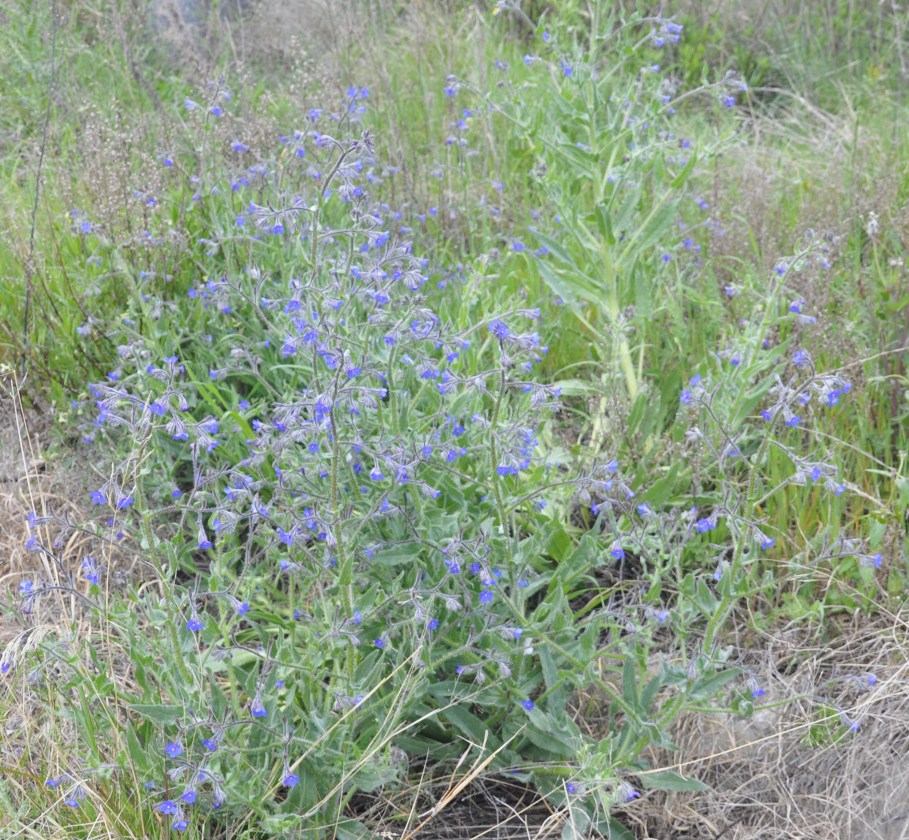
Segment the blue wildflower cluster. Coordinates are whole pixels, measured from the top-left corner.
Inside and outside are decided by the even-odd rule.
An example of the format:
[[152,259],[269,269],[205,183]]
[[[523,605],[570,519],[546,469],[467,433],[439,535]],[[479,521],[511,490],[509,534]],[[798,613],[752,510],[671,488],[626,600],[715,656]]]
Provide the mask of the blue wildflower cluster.
[[[27,579],[18,585],[22,613],[53,592],[73,595],[88,613],[111,620],[137,674],[132,695],[118,697],[116,719],[148,806],[177,833],[205,820],[227,827],[253,814],[279,831],[301,830],[345,809],[352,796],[402,779],[400,753],[449,759],[464,741],[490,746],[489,770],[532,781],[559,806],[583,808],[588,824],[642,796],[630,780],[648,750],[668,746],[668,721],[735,691],[739,712],[763,701],[771,683],[719,656],[716,636],[741,602],[762,591],[776,562],[853,563],[871,575],[884,556],[844,533],[803,547],[769,507],[788,494],[818,492],[832,506],[854,485],[809,433],[848,403],[853,386],[845,371],[818,373],[810,348],[815,317],[790,286],[806,255],[781,260],[761,294],[723,281],[713,302],[729,316],[730,331],[702,368],[673,371],[660,393],[645,364],[650,349],[668,341],[663,302],[682,276],[697,275],[720,227],[689,182],[699,151],[675,129],[676,83],[651,62],[629,77],[603,75],[547,30],[515,69],[496,60],[488,95],[452,73],[435,89],[445,108],[443,155],[430,174],[441,184],[470,173],[478,136],[501,121],[540,131],[541,104],[556,99],[566,116],[525,161],[544,204],[525,221],[510,219],[508,185],[486,171],[459,200],[440,188],[436,203],[402,204],[397,166],[383,164],[369,122],[370,89],[350,86],[337,109],[311,108],[269,142],[255,142],[232,117],[233,95],[221,81],[184,103],[185,117],[214,157],[195,169],[195,146],[160,151],[160,189],[136,188],[131,200],[149,223],[127,241],[94,244],[87,270],[122,264],[132,298],[115,322],[88,317],[76,330],[86,342],[102,331],[116,361],[76,402],[85,456],[100,472],[86,499],[98,516],[89,526],[52,511],[29,516],[27,549],[60,568],[59,580]],[[453,237],[471,228],[471,216],[498,227],[498,247],[453,268],[424,247],[440,231]],[[142,554],[146,578],[119,613],[104,599],[120,584],[116,559],[127,551]],[[558,382],[559,353],[579,340],[603,387]],[[569,713],[591,684],[605,697],[602,730],[582,729]],[[579,407],[578,393],[591,399],[588,448],[552,430]],[[674,20],[645,19],[641,49],[669,49],[683,34]],[[91,775],[51,778],[73,809],[90,799]],[[85,247],[105,226],[74,210],[69,234]],[[85,546],[76,576],[59,563],[59,548],[76,532]],[[731,110],[748,86],[731,75],[709,89]],[[2,672],[11,671],[18,655],[4,653]]]

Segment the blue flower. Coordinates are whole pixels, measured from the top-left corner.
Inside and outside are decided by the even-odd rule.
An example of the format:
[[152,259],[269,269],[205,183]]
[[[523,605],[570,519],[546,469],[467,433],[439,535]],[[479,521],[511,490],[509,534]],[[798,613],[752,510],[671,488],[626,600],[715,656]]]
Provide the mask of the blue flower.
[[297,785],[300,780],[298,775],[289,771],[284,777],[283,784],[286,788],[291,789]]
[[811,356],[802,348],[796,350],[793,354],[792,360],[794,365],[799,368],[805,367],[811,363]]
[[179,742],[169,742],[165,748],[165,753],[167,757],[174,758],[179,756],[185,751]]
[[620,786],[621,797],[624,802],[630,802],[636,798],[640,797],[640,793],[632,788],[627,782],[622,782]]
[[83,560],[81,565],[86,579],[91,583],[97,585],[99,584],[99,572],[94,558],[90,556],[86,556]]
[[158,803],[154,808],[160,813],[166,815],[172,815],[177,813],[177,804],[172,800],[168,799]]
[[374,640],[374,644],[376,648],[380,649],[384,649],[386,644],[384,640],[380,636]]
[[535,704],[533,700],[528,698],[522,701],[522,706],[526,711],[530,711],[535,708]]
[[711,531],[716,527],[717,521],[715,515],[697,520],[694,525],[694,529],[699,533],[705,533]]
[[503,340],[509,337],[511,333],[507,325],[499,319],[494,319],[489,323],[488,328],[490,332],[498,339]]
[[67,795],[63,800],[66,805],[72,808],[78,808],[81,804],[88,794],[85,788],[81,784],[77,784]]

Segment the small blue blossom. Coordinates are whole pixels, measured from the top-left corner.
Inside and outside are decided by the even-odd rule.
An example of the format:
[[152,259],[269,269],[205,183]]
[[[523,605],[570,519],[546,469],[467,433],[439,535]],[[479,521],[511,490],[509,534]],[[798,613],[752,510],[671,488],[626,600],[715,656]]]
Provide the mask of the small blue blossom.
[[716,516],[711,516],[709,517],[701,518],[695,522],[694,527],[695,531],[699,533],[706,533],[716,528],[717,524],[717,520]]
[[793,354],[792,360],[794,365],[799,368],[803,368],[811,364],[811,357],[809,353],[803,349],[797,349]]
[[184,752],[182,745],[178,742],[169,742],[165,748],[165,755],[170,758],[174,758],[179,756]]
[[86,556],[83,560],[81,566],[86,580],[95,585],[98,585],[100,580],[98,568],[95,559],[90,556]]
[[490,332],[497,338],[501,340],[507,339],[511,334],[509,328],[502,321],[495,319],[489,323],[488,327]]
[[77,784],[65,797],[63,801],[66,806],[73,808],[78,808],[81,804],[88,794],[86,790],[81,784]]
[[634,789],[626,782],[622,782],[620,786],[620,794],[622,801],[627,803],[639,797],[641,793]]

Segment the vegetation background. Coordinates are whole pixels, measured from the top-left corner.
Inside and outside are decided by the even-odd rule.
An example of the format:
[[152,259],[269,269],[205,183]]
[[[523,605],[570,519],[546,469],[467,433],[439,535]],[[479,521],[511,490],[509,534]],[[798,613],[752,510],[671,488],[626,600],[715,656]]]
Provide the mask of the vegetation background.
[[346,837],[899,838],[909,830],[906,580],[909,513],[909,113],[909,19],[897,3],[853,0],[734,2],[344,2],[8,2],[0,6],[0,363],[2,367],[0,702],[0,823],[5,838]]

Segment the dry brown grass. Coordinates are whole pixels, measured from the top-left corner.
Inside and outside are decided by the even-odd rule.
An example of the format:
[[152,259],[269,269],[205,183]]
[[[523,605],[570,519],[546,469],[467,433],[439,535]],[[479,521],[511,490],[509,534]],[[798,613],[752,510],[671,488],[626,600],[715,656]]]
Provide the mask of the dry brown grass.
[[[853,617],[826,622],[823,628],[793,625],[768,631],[751,652],[742,652],[742,665],[766,678],[767,693],[752,719],[694,713],[681,720],[673,737],[679,749],[674,759],[657,755],[654,760],[705,781],[711,788],[704,794],[647,794],[627,815],[634,821],[639,837],[679,840],[685,838],[842,840],[894,840],[909,836],[909,767],[904,760],[909,751],[909,609],[891,615],[883,607],[874,618]],[[862,724],[857,732],[849,732],[835,710]],[[873,672],[878,680],[872,689],[862,679]]]

